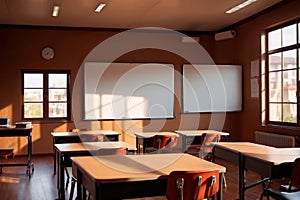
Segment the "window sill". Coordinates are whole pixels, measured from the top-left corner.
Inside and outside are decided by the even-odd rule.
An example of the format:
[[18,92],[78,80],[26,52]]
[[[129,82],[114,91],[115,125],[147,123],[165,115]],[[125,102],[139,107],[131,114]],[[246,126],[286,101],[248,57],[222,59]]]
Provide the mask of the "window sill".
[[299,131],[300,129],[300,127],[294,126],[290,126],[278,125],[272,124],[268,124],[266,125],[262,125],[262,127],[271,128],[281,129],[286,130]]
[[24,119],[21,121],[29,121],[33,123],[31,124],[44,124],[59,123],[70,123],[74,122],[72,120],[64,119],[49,119],[45,120],[41,119]]

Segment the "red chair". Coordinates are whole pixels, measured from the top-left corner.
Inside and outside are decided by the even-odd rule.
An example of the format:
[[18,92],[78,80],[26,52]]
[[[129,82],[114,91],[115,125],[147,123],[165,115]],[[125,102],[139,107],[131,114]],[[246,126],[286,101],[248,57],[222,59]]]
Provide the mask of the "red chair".
[[166,194],[167,200],[199,200],[211,198],[219,191],[219,170],[213,170],[211,171],[175,171],[171,172],[168,178]]
[[220,134],[212,133],[204,133],[201,135],[200,144],[195,145],[191,145],[187,150],[186,152],[188,153],[209,161],[213,161],[213,149],[214,145],[211,143],[215,142],[219,142],[221,138],[221,136]]
[[113,155],[126,155],[127,153],[127,148],[125,147],[121,147],[119,148],[104,148],[97,150],[98,151],[94,154],[97,156]]
[[177,136],[175,135],[155,135],[153,138],[153,146],[151,147],[147,147],[145,150],[145,152],[150,152],[165,153],[172,152],[172,148],[176,146],[177,142]]

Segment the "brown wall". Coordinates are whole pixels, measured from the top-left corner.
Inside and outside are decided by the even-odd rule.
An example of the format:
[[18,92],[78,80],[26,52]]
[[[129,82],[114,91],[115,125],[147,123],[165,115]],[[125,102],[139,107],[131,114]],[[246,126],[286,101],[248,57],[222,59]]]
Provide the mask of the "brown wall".
[[274,9],[259,16],[236,27],[237,37],[233,40],[215,42],[215,62],[220,64],[233,63],[237,63],[243,65],[244,93],[243,99],[244,110],[239,116],[239,124],[235,124],[239,127],[240,133],[238,139],[246,141],[254,141],[254,131],[256,130],[293,135],[299,135],[300,131],[299,130],[283,129],[284,128],[266,126],[262,125],[261,110],[261,98],[251,98],[251,87],[250,83],[251,75],[251,61],[257,60],[261,61],[261,36],[266,28],[300,16],[300,1],[292,1],[278,8]]
[[[56,28],[34,27],[22,27],[4,26],[0,28],[0,67],[1,71],[0,76],[0,117],[10,117],[12,124],[22,120],[21,115],[21,69],[71,69],[71,85],[73,86],[77,73],[84,59],[91,50],[102,41],[118,32],[114,31],[91,29]],[[293,131],[284,129],[278,129],[261,126],[260,108],[260,99],[254,99],[250,97],[250,64],[252,60],[260,59],[260,36],[265,27],[297,16],[300,12],[300,1],[290,1],[292,2],[262,15],[237,27],[237,37],[233,39],[221,41],[214,41],[213,35],[205,34],[199,34],[200,39],[200,43],[209,53],[214,59],[216,64],[239,64],[243,65],[244,91],[244,107],[242,112],[231,113],[227,113],[223,130],[231,133],[230,140],[237,140],[254,141],[254,131],[259,130],[281,132],[287,134],[297,134],[297,131]],[[180,99],[175,99],[175,112],[176,118],[160,121],[145,120],[123,121],[109,121],[93,122],[105,129],[111,129],[123,132],[122,133],[121,139],[134,144],[133,131],[142,130],[150,124],[162,122],[163,126],[162,130],[171,131],[178,129],[180,123],[180,119],[184,117],[192,121],[199,120],[198,128],[203,129],[208,128],[211,118],[211,114],[196,114],[182,115],[179,103]],[[52,139],[50,133],[53,131],[66,131],[75,126],[72,121],[67,123],[45,123],[34,122],[33,137],[34,142],[33,147],[33,153],[38,154],[48,153],[52,152]],[[131,52],[119,58],[118,61],[123,62],[154,62],[173,63],[177,71],[181,73],[181,65],[187,62],[182,58],[169,52],[150,49]],[[26,140],[23,138],[0,138],[0,146],[15,146],[17,153],[22,154],[26,152]],[[41,49],[46,46],[52,46],[55,50],[55,56],[53,60],[47,61],[43,60],[40,55]],[[180,77],[175,78],[175,90],[181,93],[181,81]],[[89,128],[93,128],[92,124]]]

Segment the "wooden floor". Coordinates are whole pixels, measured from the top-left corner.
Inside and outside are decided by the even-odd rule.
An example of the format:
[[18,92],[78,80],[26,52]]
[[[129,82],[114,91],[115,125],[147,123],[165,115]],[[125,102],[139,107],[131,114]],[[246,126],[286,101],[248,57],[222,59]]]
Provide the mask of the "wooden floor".
[[[26,173],[26,167],[21,166],[17,167],[4,167],[1,175],[0,173],[0,200],[53,200],[58,197],[57,192],[57,177],[53,173],[53,157],[49,155],[46,156],[33,156],[34,168],[34,173],[29,177]],[[227,168],[226,177],[227,185],[227,190],[223,192],[223,200],[234,200],[238,198],[238,173],[237,166],[220,159],[216,159],[216,163],[223,165]],[[246,191],[245,200],[254,200],[259,199],[261,191],[261,186],[257,186]],[[247,171],[247,182],[252,182],[259,179],[261,177],[259,175],[251,171]],[[26,158],[21,157],[17,157],[13,159],[9,159],[1,160],[0,162],[14,162],[22,160],[26,161]],[[163,198],[159,197],[153,197],[151,198],[142,198],[138,200],[159,200]],[[70,187],[68,187],[68,191],[66,191],[66,199],[68,199],[69,191]],[[275,182],[273,186],[280,184]]]

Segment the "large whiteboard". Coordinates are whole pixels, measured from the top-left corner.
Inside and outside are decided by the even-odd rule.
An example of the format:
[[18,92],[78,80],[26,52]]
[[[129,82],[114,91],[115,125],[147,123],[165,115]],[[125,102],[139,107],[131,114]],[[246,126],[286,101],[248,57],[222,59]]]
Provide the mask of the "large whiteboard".
[[242,110],[242,66],[238,65],[192,65],[188,64],[183,66],[183,104],[182,109],[184,113],[207,112],[229,112],[238,111]]
[[84,118],[88,120],[115,119],[137,119],[160,118],[174,118],[174,66],[171,64],[149,63],[108,63],[86,62],[84,66],[84,106],[85,104]]

